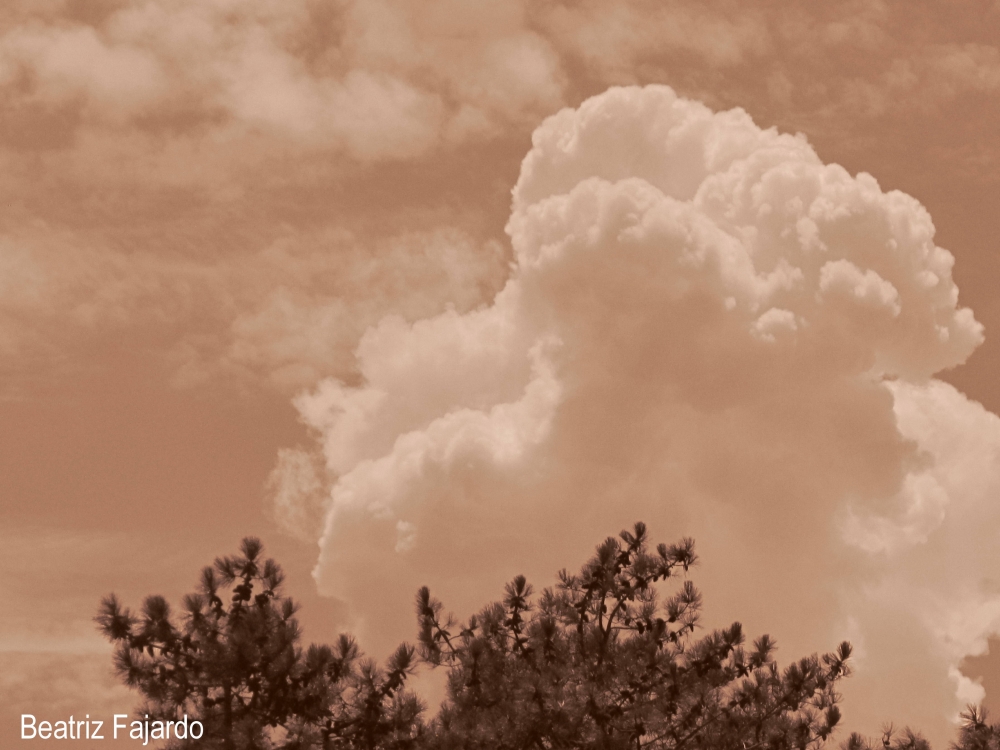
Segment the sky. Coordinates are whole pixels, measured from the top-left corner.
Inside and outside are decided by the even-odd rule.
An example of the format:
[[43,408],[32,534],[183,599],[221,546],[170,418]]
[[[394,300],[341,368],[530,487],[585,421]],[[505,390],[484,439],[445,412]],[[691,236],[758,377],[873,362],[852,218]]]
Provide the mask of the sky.
[[308,640],[327,641],[350,629],[375,656],[414,636],[412,593],[426,583],[460,616],[476,611],[518,572],[543,587],[559,568],[580,565],[596,543],[641,518],[658,541],[695,536],[707,626],[741,620],[750,635],[772,634],[781,663],[852,640],[855,672],[843,688],[845,728],[875,734],[884,721],[913,725],[943,748],[966,702],[1000,703],[1000,584],[1000,411],[996,237],[1000,231],[1000,3],[983,0],[836,3],[615,0],[480,3],[469,0],[9,0],[0,7],[0,594],[0,734],[13,737],[20,713],[127,712],[136,700],[111,676],[109,650],[91,623],[100,597],[113,590],[134,606],[153,591],[179,601],[204,565],[255,533],[286,569]]

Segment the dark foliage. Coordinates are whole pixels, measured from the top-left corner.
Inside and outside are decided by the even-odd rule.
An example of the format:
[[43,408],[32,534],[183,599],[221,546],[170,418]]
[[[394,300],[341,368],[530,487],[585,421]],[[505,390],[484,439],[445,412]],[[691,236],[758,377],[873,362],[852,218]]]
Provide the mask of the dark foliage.
[[692,540],[648,551],[645,525],[638,523],[632,531],[606,540],[577,576],[562,572],[557,587],[543,591],[537,602],[531,602],[532,587],[520,576],[508,585],[502,601],[489,605],[463,626],[441,616],[442,607],[425,588],[417,594],[421,653],[428,662],[449,666],[449,698],[427,735],[428,748],[579,748],[610,749],[625,748],[802,749],[820,746],[840,719],[835,686],[848,672],[849,644],[843,643],[835,653],[805,658],[781,671],[772,659],[773,642],[764,635],[746,650],[740,623],[695,639],[701,597],[688,580],[661,602],[656,585],[688,569],[695,561]]
[[[683,580],[665,598],[659,590],[696,563],[692,540],[650,550],[642,523],[604,542],[578,574],[560,573],[558,584],[534,597],[531,585],[520,575],[509,584],[503,597],[460,626],[425,587],[418,594],[419,650],[403,643],[382,668],[362,656],[353,638],[342,634],[335,645],[301,648],[295,603],[281,595],[282,571],[272,559],[263,560],[261,542],[245,538],[239,555],[221,558],[203,571],[197,592],[186,597],[180,618],[174,617],[163,597],[147,597],[139,617],[122,607],[113,595],[106,598],[96,619],[104,635],[116,644],[115,668],[125,683],[141,692],[146,702],[137,713],[166,721],[186,714],[205,723],[203,740],[172,740],[171,748],[277,749],[492,750],[537,748],[622,749],[805,750],[823,745],[839,721],[837,683],[848,674],[849,644],[832,653],[804,658],[782,670],[773,661],[774,643],[765,635],[746,648],[740,623],[696,638],[701,596],[689,581]],[[449,695],[436,718],[425,722],[421,703],[405,686],[418,660],[449,671]],[[851,750],[866,750],[873,745],[853,736],[845,745]],[[925,750],[925,745],[895,743],[892,750]]]
[[344,748],[411,748],[422,708],[415,696],[402,689],[414,665],[414,649],[403,644],[381,670],[370,660],[363,659],[353,639],[342,635],[334,647],[313,645],[304,651],[298,646],[301,636],[292,599],[280,596],[283,573],[273,559],[261,560],[262,544],[255,538],[243,539],[240,555],[220,558],[202,572],[197,592],[184,598],[184,610],[178,623],[163,597],[149,596],[139,617],[122,607],[114,594],[104,598],[96,620],[103,634],[116,644],[114,669],[127,685],[140,691],[147,702],[136,713],[163,720],[179,719],[184,713],[203,722],[206,730],[202,740],[174,740],[170,747],[224,748],[230,750],[331,747]]
[[898,731],[891,725],[884,729],[882,736],[876,740],[865,738],[857,733],[852,733],[848,739],[841,746],[842,750],[930,750],[930,745],[921,735],[908,728]]
[[952,745],[952,750],[1000,750],[1000,723],[989,723],[986,709],[969,705],[961,717],[962,721],[958,739]]

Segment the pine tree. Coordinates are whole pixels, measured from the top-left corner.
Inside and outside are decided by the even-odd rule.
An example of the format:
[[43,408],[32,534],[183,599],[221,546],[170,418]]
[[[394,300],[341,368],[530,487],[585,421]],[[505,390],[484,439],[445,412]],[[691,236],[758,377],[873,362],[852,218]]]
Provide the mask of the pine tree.
[[140,692],[145,700],[136,715],[154,720],[176,720],[185,715],[204,724],[204,737],[173,742],[168,746],[246,750],[325,748],[412,748],[422,707],[414,695],[403,690],[405,681],[414,668],[414,648],[403,644],[382,669],[363,657],[353,639],[343,634],[334,647],[311,645],[304,653],[299,646],[301,632],[294,616],[298,605],[280,593],[284,575],[273,559],[262,560],[262,543],[256,538],[245,538],[239,555],[217,558],[213,566],[203,569],[197,592],[184,597],[181,622],[176,624],[167,601],[159,595],[146,598],[140,618],[123,608],[113,593],[103,600],[96,620],[102,633],[116,644],[114,667],[124,683]]
[[[179,620],[162,597],[148,596],[138,617],[123,607],[113,594],[104,599],[96,619],[103,634],[116,644],[115,667],[122,679],[145,697],[137,715],[167,721],[187,716],[204,724],[203,738],[171,741],[168,747],[231,750],[520,750],[530,748],[571,748],[583,750],[811,750],[825,743],[840,720],[837,685],[848,673],[849,644],[843,643],[834,653],[804,658],[781,671],[773,660],[774,642],[765,635],[746,648],[741,624],[697,636],[701,595],[686,578],[665,597],[662,590],[697,562],[692,540],[650,549],[644,524],[605,541],[578,574],[560,573],[557,585],[536,596],[522,575],[508,584],[503,597],[460,626],[425,587],[417,595],[419,648],[402,644],[382,667],[363,657],[354,639],[343,634],[333,646],[313,645],[303,651],[294,601],[281,595],[282,571],[272,559],[263,560],[260,540],[245,538],[238,555],[220,558],[203,570],[197,591],[185,598]],[[406,684],[419,661],[448,671],[448,696],[435,719],[424,721],[422,705]],[[892,750],[927,750],[903,736]],[[847,750],[866,750],[874,745],[852,735]],[[957,750],[994,748],[966,743]]]
[[441,615],[443,607],[424,587],[417,596],[421,653],[426,661],[449,668],[448,699],[427,733],[426,747],[448,749],[590,748],[600,750],[635,748],[792,749],[804,750],[822,745],[840,720],[836,684],[848,674],[849,643],[842,643],[835,653],[804,658],[781,671],[773,661],[774,642],[764,635],[746,650],[740,624],[695,638],[701,597],[690,581],[684,581],[674,593],[660,602],[659,584],[688,570],[696,562],[692,540],[648,550],[646,526],[639,522],[632,531],[606,540],[577,575],[560,572],[558,586],[545,590],[534,603],[531,586],[520,576],[507,586],[503,600],[489,605],[463,625]]
[[961,725],[958,740],[952,744],[952,750],[1000,750],[1000,723],[989,723],[987,710],[970,704],[961,715]]

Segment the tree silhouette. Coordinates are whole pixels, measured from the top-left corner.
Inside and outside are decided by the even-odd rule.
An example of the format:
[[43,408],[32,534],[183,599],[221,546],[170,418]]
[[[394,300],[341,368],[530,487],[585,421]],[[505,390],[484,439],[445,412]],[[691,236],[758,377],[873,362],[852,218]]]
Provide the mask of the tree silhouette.
[[958,739],[952,745],[952,750],[1000,750],[1000,723],[989,723],[987,710],[970,704],[961,715],[961,724]]
[[490,605],[460,627],[452,617],[442,618],[442,606],[424,587],[416,597],[423,659],[449,668],[448,699],[427,735],[428,748],[589,748],[604,750],[632,748],[805,749],[823,744],[841,718],[835,686],[848,672],[849,643],[842,643],[836,652],[802,659],[781,672],[772,659],[773,641],[763,635],[747,651],[740,623],[694,639],[702,597],[688,580],[661,603],[656,585],[686,570],[696,561],[692,540],[648,551],[646,526],[637,522],[633,531],[605,541],[578,575],[561,572],[557,587],[543,591],[536,604],[531,602],[532,588],[522,576],[508,584],[503,600]]
[[[239,555],[220,558],[203,570],[197,591],[185,597],[179,622],[162,596],[148,596],[138,617],[123,607],[113,594],[103,600],[95,621],[116,647],[114,663],[118,675],[145,698],[137,714],[155,720],[197,719],[205,726],[202,738],[170,739],[167,747],[231,750],[520,750],[528,748],[718,750],[811,750],[827,741],[840,718],[836,684],[848,674],[849,643],[830,654],[807,657],[781,671],[773,660],[774,642],[764,635],[746,649],[740,624],[695,637],[702,597],[687,579],[666,597],[659,590],[696,563],[692,540],[649,549],[646,526],[639,524],[602,543],[577,575],[561,571],[557,585],[536,597],[523,575],[508,583],[503,597],[460,626],[425,587],[417,595],[419,648],[402,644],[382,667],[364,657],[352,637],[342,634],[334,645],[302,648],[295,603],[281,594],[282,570],[272,559],[263,560],[260,540],[244,538]],[[437,716],[424,721],[422,704],[405,686],[418,661],[448,670],[448,695]],[[872,745],[853,735],[848,750],[865,750]],[[898,750],[925,750],[923,746],[898,744]]]
[[353,639],[343,634],[333,647],[312,645],[304,653],[299,646],[301,632],[294,616],[298,605],[281,595],[283,572],[272,559],[262,560],[263,544],[256,538],[245,538],[239,554],[216,559],[214,565],[203,569],[197,592],[184,597],[181,624],[175,624],[165,598],[153,595],[145,599],[140,618],[123,608],[113,593],[103,600],[96,620],[102,633],[115,644],[114,669],[128,686],[138,689],[146,700],[136,714],[153,720],[179,720],[184,714],[204,724],[203,738],[171,741],[169,747],[221,748],[228,750],[331,747],[368,748],[411,747],[422,706],[403,686],[414,665],[414,648],[402,645],[382,669],[363,657]]
[[851,734],[847,741],[841,744],[842,750],[930,750],[930,745],[922,736],[907,727],[898,732],[892,725],[888,725],[883,731],[882,736],[876,740],[864,737],[856,732]]

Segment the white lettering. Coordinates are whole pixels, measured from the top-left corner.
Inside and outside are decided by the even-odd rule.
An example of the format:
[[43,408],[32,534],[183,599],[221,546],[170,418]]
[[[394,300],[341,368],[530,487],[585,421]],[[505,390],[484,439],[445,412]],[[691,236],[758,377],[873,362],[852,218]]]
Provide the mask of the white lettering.
[[[36,724],[36,716],[29,714],[21,714],[21,739],[34,739],[37,733]],[[31,736],[25,736],[25,732],[29,729],[31,730]],[[30,725],[26,724],[27,718],[31,721]]]

